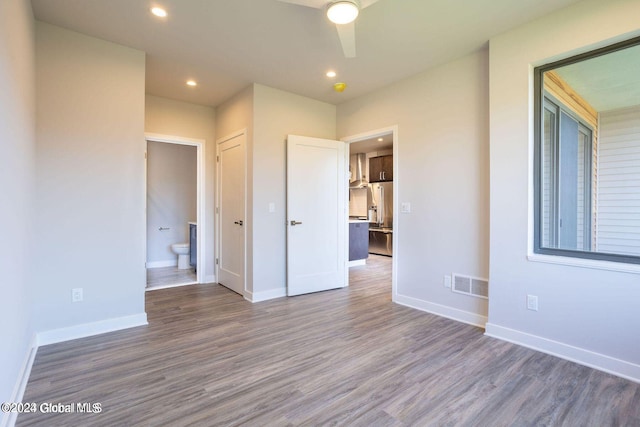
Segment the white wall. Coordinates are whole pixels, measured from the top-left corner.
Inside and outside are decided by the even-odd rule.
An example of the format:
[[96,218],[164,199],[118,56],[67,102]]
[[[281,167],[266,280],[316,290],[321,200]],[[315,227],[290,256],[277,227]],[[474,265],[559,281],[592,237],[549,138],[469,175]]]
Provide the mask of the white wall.
[[368,188],[354,188],[349,190],[350,197],[349,200],[349,216],[367,216],[368,214],[367,198]]
[[[32,279],[29,272],[33,269],[32,244],[33,182],[35,155],[35,70],[33,18],[30,3],[23,0],[3,0],[0,4],[0,96],[0,225],[0,235],[3,243],[0,247],[0,269],[2,276],[0,283],[0,324],[4,327],[0,352],[0,402],[11,401],[29,352],[33,330],[30,319],[30,306]],[[9,419],[9,414],[0,414],[0,426]]]
[[195,222],[197,217],[197,147],[149,141],[147,145],[147,267],[159,264],[166,266],[170,264],[177,265],[177,257],[171,250],[171,244],[189,242],[189,221]]
[[[262,295],[284,295],[286,291],[286,140],[287,134],[294,134],[335,140],[336,106],[262,85],[254,84],[254,127],[252,156],[253,160],[253,281],[253,299],[262,299]],[[269,203],[275,203],[275,213],[269,213],[268,207]]]
[[205,180],[204,184],[205,198],[205,232],[204,241],[206,258],[204,262],[205,280],[210,281],[215,280],[215,265],[214,216],[215,200],[214,196],[215,186],[215,158],[216,154],[215,139],[215,110],[211,107],[192,104],[154,96],[147,94],[145,108],[145,132],[205,140]]
[[[586,0],[496,37],[490,41],[491,219],[490,293],[488,334],[521,343],[640,380],[640,312],[637,305],[640,300],[640,279],[638,274],[529,261],[526,257],[531,246],[532,208],[533,99],[532,80],[533,67],[640,34],[640,1]],[[527,311],[526,294],[538,295],[539,311]]]
[[[145,259],[144,116],[145,54],[139,51],[38,22],[36,26],[36,84],[37,196],[35,225],[36,249],[31,258],[31,267],[36,275],[34,312],[35,328],[39,332],[129,316],[144,319]],[[71,303],[71,288],[84,288],[84,302]]]
[[338,136],[345,137],[398,124],[397,159],[399,167],[394,172],[394,180],[398,185],[398,202],[411,202],[411,214],[397,214],[398,227],[394,231],[394,239],[397,243],[397,301],[468,322],[483,324],[487,314],[486,300],[454,293],[443,286],[443,276],[453,272],[487,278],[489,242],[488,177],[488,52],[481,51],[425,72],[339,106],[337,110]]

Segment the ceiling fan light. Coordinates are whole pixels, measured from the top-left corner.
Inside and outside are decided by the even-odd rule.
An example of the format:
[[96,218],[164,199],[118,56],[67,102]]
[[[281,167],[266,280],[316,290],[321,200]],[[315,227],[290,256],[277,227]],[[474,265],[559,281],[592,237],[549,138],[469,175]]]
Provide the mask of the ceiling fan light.
[[327,10],[327,16],[330,21],[336,24],[347,24],[353,22],[357,17],[359,13],[359,9],[357,4],[352,1],[337,1],[330,4]]

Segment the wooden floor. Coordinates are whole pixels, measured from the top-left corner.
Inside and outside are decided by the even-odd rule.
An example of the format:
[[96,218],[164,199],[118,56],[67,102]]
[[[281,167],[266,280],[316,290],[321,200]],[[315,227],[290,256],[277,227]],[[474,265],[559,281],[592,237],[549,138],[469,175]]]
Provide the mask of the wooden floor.
[[102,403],[101,414],[21,414],[17,426],[128,426],[237,425],[260,426],[317,425],[376,426],[512,426],[640,426],[640,385],[541,353],[484,336],[481,329],[390,303],[390,258],[372,256],[369,267],[352,267],[350,288],[252,304],[220,285],[198,285],[147,292],[148,326],[39,348],[23,402],[77,403]]

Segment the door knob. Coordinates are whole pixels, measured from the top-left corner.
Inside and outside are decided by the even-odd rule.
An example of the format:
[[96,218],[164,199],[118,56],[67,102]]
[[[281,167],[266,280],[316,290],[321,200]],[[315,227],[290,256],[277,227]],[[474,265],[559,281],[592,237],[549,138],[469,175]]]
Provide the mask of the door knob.
[[302,222],[294,221],[296,220],[291,220],[290,223],[291,226],[299,225],[303,223]]
[[237,221],[234,221],[234,224],[241,226],[243,226],[243,221],[241,220]]

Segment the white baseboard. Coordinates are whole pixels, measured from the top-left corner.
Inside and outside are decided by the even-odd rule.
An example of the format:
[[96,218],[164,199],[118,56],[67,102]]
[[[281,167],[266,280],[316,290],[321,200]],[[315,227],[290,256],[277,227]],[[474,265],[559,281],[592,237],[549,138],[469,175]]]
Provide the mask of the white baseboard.
[[487,322],[485,335],[506,341],[548,354],[595,369],[602,371],[636,382],[640,383],[640,365],[618,359],[605,355],[538,336],[493,324]]
[[120,330],[144,325],[148,325],[146,313],[139,314],[109,319],[57,329],[47,331],[39,332],[36,340],[37,346],[41,346],[91,336]]
[[207,284],[217,283],[216,276],[214,275],[209,275],[204,277],[204,283]]
[[286,296],[286,288],[278,288],[276,289],[271,289],[271,290],[254,293],[249,291],[245,291],[244,298],[250,302],[255,303],[277,298],[284,297]]
[[470,312],[435,303],[397,294],[395,297],[394,302],[399,304],[444,317],[464,323],[483,328],[487,322],[487,317],[485,316]]
[[196,285],[198,283],[194,282],[190,281],[191,282],[177,283],[175,284],[159,285],[145,288],[145,292],[155,291],[156,290],[172,288],[186,286]]
[[177,259],[177,255],[176,258],[171,260],[158,261],[150,262],[146,262],[146,268],[148,269],[157,268],[170,267],[174,267],[178,265]]
[[[9,402],[22,402],[24,394],[35,358],[38,348],[36,344],[37,340],[35,333],[27,350],[26,356],[15,385]],[[1,413],[0,426],[5,427],[13,427],[17,419],[18,412],[12,412],[8,413]]]
[[348,261],[348,267],[361,266],[367,265],[366,264],[366,259],[362,259],[358,260]]

